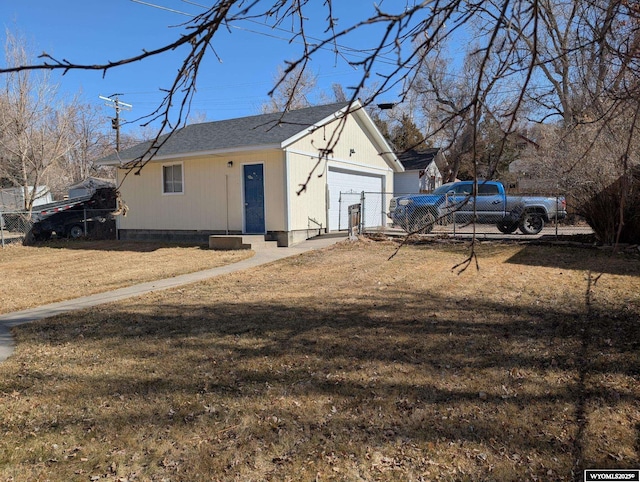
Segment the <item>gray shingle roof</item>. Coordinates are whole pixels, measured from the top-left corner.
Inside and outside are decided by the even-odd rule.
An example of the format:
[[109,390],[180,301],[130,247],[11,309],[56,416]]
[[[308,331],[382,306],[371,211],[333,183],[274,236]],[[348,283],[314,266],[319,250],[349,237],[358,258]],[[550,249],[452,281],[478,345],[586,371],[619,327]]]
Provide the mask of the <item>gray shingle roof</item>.
[[[343,102],[290,111],[284,114],[280,113],[271,113],[233,119],[189,125],[176,131],[155,155],[159,157],[171,156],[210,151],[268,145],[277,145],[346,107],[349,103]],[[131,161],[143,155],[150,146],[150,142],[145,142],[120,152],[119,156],[113,155],[103,158],[101,162],[115,161],[119,159],[123,161]]]
[[398,158],[405,170],[412,170],[425,169],[433,161],[440,150],[439,148],[427,148],[429,149],[419,150],[410,149],[396,154]]

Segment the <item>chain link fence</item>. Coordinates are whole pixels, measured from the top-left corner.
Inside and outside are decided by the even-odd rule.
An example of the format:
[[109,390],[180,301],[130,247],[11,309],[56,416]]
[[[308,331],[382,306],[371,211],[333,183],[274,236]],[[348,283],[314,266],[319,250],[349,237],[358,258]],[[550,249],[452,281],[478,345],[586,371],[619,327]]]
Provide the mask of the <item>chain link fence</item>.
[[27,212],[0,212],[0,244],[2,248],[12,244],[30,244],[34,242],[45,241],[54,238],[61,238],[116,239],[116,225],[112,209],[77,209],[57,213],[44,217],[35,212],[31,214]]
[[[458,236],[463,237],[474,234],[490,237],[511,237],[526,236],[592,234],[592,230],[583,220],[567,211],[564,196],[539,195],[540,201],[535,208],[522,201],[519,195],[510,195],[506,205],[495,196],[478,196],[474,199],[468,196],[439,196],[439,200],[424,198],[425,202],[422,206],[415,197],[412,202],[402,199],[403,194],[394,193],[364,192],[359,195],[356,203],[361,205],[360,233],[372,233],[403,234],[407,233]],[[560,213],[560,219],[556,219],[556,212]],[[536,196],[527,193],[526,197]]]
[[0,244],[2,248],[10,244],[23,244],[26,234],[32,229],[33,221],[29,213],[13,211],[15,212],[0,212]]

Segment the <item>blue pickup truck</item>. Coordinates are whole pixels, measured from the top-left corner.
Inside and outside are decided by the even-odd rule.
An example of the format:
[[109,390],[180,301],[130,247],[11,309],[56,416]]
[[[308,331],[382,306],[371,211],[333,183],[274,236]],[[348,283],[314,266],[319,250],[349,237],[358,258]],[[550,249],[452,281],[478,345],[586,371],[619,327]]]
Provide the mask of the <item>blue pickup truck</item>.
[[413,194],[391,198],[388,216],[395,225],[410,233],[429,233],[435,224],[443,224],[449,222],[463,223],[494,224],[502,233],[509,234],[519,229],[524,234],[532,235],[539,233],[547,222],[556,219],[563,219],[566,215],[566,202],[564,197],[518,196],[507,195],[503,184],[497,181],[460,181],[442,185],[430,194]]

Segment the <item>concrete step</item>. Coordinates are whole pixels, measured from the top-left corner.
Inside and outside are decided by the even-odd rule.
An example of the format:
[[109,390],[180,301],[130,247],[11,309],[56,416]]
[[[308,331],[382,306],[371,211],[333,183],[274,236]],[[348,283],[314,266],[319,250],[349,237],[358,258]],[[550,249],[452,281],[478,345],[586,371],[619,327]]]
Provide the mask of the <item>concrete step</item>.
[[277,247],[277,241],[266,241],[264,235],[213,235],[209,237],[209,248],[216,250],[232,250],[251,249],[256,250]]

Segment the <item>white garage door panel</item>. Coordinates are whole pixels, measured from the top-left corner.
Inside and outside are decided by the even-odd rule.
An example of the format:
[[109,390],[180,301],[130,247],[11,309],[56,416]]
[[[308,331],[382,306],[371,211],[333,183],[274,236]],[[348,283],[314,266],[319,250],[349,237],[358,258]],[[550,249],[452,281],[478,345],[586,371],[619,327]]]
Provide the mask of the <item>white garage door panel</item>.
[[383,192],[383,177],[350,171],[329,169],[327,178],[329,193],[329,227],[330,231],[344,230],[348,228],[348,205],[361,203],[361,193],[365,191],[364,220],[366,227],[375,227],[383,225],[384,197]]

